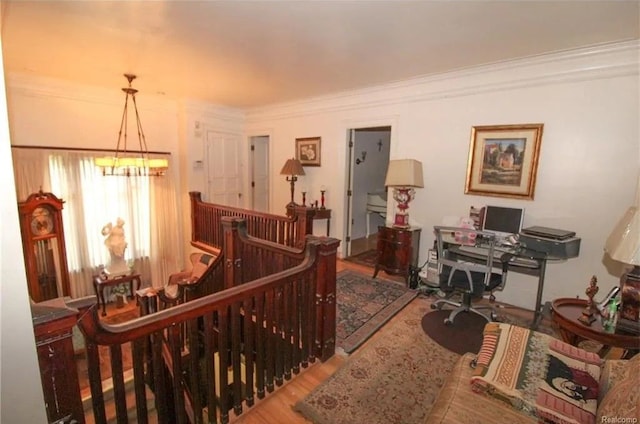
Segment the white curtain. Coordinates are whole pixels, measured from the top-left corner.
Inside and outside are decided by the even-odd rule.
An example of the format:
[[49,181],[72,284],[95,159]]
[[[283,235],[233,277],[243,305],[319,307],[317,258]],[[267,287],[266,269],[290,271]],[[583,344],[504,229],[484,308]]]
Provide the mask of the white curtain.
[[[181,225],[176,225],[181,219],[177,206],[175,186],[170,175],[162,177],[136,177],[104,176],[92,161],[97,154],[93,152],[13,148],[14,165],[19,196],[25,193],[24,198],[43,187],[43,191],[49,191],[65,201],[63,212],[66,246],[72,297],[79,297],[94,294],[92,279],[98,272],[98,266],[108,263],[109,257],[101,230],[107,223],[114,223],[119,218],[123,218],[127,245],[125,258],[136,272],[142,275],[143,286],[163,287],[170,274],[181,269],[183,254]],[[26,158],[31,164],[23,164]]]

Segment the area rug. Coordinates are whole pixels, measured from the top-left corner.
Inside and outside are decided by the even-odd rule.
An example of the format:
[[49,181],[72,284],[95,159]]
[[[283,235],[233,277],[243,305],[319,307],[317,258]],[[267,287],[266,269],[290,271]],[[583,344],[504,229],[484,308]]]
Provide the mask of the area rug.
[[423,316],[430,311],[428,298],[416,298],[392,319],[360,350],[351,355],[340,369],[316,388],[304,399],[296,404],[294,409],[316,424],[352,424],[357,423],[378,424],[401,423],[406,424],[423,423],[436,397],[459,356],[434,342],[422,331],[421,322]]
[[393,316],[417,296],[417,292],[407,288],[400,283],[380,278],[374,279],[361,273],[350,270],[344,270],[337,274],[337,302],[336,345],[347,353],[351,353],[364,342]]
[[363,265],[374,268],[376,264],[377,260],[377,250],[369,250],[364,252],[345,258],[345,260],[355,263]]

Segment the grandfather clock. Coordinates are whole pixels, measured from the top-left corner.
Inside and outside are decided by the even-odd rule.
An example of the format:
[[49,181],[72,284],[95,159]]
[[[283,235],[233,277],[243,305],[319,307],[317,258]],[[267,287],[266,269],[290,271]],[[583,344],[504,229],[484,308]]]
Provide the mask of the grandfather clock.
[[23,202],[19,202],[20,223],[28,286],[30,297],[35,302],[40,302],[51,299],[70,295],[70,286],[65,245],[62,215],[63,201],[51,193],[45,193],[41,190],[37,193],[33,193]]

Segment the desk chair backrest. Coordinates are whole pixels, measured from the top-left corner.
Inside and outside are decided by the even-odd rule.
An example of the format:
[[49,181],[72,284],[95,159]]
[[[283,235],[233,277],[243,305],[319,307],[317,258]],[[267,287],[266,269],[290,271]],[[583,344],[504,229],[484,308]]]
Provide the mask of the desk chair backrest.
[[[481,297],[485,291],[490,291],[502,288],[506,279],[506,266],[502,266],[502,273],[494,273],[494,253],[496,242],[495,234],[468,228],[440,226],[435,226],[434,231],[436,238],[440,279],[440,288],[444,291],[450,291],[456,289],[469,293],[474,297]],[[482,255],[472,262],[453,252],[460,246],[478,246],[486,249],[486,255]]]

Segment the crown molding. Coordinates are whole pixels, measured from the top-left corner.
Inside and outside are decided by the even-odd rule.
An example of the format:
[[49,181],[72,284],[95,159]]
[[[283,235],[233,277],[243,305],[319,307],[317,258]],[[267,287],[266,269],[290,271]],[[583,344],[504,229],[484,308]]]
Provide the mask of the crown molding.
[[[36,98],[50,98],[104,105],[122,107],[124,96],[119,86],[112,89],[99,86],[82,85],[60,79],[17,73],[8,73],[7,78],[7,90],[9,94],[16,94]],[[136,97],[140,110],[168,111],[174,113],[177,109],[177,102],[166,97],[140,91]]]
[[467,96],[481,93],[562,83],[634,75],[639,74],[640,39],[622,42],[603,44],[500,62],[438,74],[430,75],[362,89],[346,91],[297,101],[250,109],[246,112],[248,121],[267,119],[281,119],[327,112],[340,112],[357,109],[434,100],[443,98]]

